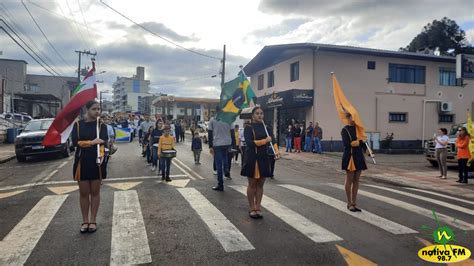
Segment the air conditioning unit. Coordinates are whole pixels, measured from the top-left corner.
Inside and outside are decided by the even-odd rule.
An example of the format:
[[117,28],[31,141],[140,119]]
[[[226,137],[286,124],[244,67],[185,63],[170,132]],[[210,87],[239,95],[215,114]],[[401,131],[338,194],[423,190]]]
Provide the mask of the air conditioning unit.
[[440,107],[440,112],[451,112],[452,110],[452,102],[441,102]]

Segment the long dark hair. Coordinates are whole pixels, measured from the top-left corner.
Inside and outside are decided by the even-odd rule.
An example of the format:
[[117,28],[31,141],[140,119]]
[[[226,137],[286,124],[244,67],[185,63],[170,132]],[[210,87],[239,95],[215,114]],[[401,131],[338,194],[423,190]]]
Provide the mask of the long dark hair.
[[85,106],[88,111],[93,105],[98,104],[100,103],[94,100],[91,100],[87,102]]
[[466,127],[462,127],[462,129],[465,133],[465,137],[466,136],[472,137],[471,136],[468,132]]

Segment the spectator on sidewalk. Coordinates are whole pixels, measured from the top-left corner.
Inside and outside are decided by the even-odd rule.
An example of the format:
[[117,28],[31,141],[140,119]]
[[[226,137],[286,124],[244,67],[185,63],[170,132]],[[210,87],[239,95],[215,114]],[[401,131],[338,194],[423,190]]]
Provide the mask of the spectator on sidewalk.
[[305,152],[311,152],[312,150],[313,136],[313,132],[314,128],[313,127],[313,123],[311,122],[309,122],[309,126],[306,128],[305,135],[305,149],[304,147]]
[[301,131],[300,127],[298,123],[296,123],[293,128],[293,136],[294,146],[295,152],[300,153],[301,151]]
[[293,130],[293,126],[291,125],[290,124],[286,130],[285,129],[286,143],[286,152],[292,152],[292,148]]
[[317,122],[316,121],[313,132],[314,139],[313,137],[314,145],[313,152],[316,153],[322,153],[322,148],[321,141],[323,137],[323,131],[321,127],[319,127],[319,123]]
[[470,158],[469,144],[471,136],[467,133],[467,129],[464,127],[462,127],[458,129],[458,135],[456,140],[457,154],[458,162],[459,180],[456,182],[463,183],[468,183],[468,168],[467,163]]
[[440,172],[440,178],[445,179],[447,178],[447,146],[449,142],[449,138],[447,135],[447,129],[445,128],[440,128],[437,134],[434,139],[436,144],[435,147],[436,153],[436,157],[438,164],[438,165]]

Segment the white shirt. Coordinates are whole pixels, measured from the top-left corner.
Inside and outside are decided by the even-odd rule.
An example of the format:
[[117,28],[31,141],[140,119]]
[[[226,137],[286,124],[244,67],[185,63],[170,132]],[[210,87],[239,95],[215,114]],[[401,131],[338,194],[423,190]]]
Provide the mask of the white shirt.
[[436,138],[438,141],[436,143],[435,149],[444,148],[448,147],[447,146],[447,144],[445,145],[440,144],[439,142],[447,142],[449,141],[449,137],[446,135],[442,135],[444,136],[437,136]]

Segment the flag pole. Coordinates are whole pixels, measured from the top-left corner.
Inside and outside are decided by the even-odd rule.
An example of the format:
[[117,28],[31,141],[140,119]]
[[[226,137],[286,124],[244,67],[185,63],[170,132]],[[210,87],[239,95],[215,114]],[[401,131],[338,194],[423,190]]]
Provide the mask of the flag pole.
[[[270,137],[270,136],[267,129],[266,125],[264,121],[262,121],[263,126],[265,130],[266,136],[269,137]],[[270,144],[273,152],[276,157],[277,155],[275,149],[273,145],[273,141],[270,141]],[[241,65],[238,67],[242,70],[241,71],[245,78],[247,78],[247,76],[243,69],[243,66]]]
[[[97,144],[97,159],[96,161],[99,166],[101,162],[100,155],[100,144]],[[96,132],[96,137],[98,140],[100,135],[99,128],[99,123],[100,117],[97,117]]]

